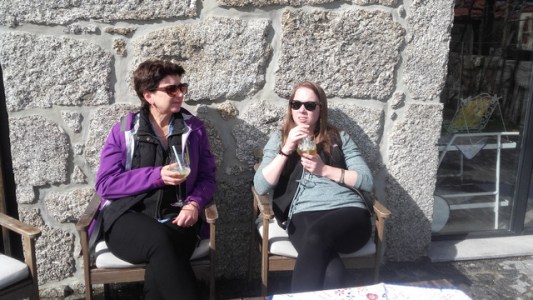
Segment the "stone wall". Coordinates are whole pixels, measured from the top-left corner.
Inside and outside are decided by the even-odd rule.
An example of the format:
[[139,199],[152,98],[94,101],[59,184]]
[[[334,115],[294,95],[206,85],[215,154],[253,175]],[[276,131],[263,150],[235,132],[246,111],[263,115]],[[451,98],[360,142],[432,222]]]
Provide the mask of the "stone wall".
[[18,206],[21,218],[43,229],[43,235],[37,243],[40,282],[49,295],[61,295],[67,289],[83,288],[79,240],[74,224],[94,192],[94,177],[98,167],[100,150],[112,124],[127,111],[136,109],[140,103],[131,89],[130,73],[140,61],[154,57],[174,60],[185,67],[190,90],[185,106],[206,122],[217,163],[218,191],[216,197],[220,218],[217,227],[217,277],[244,278],[247,258],[251,255],[255,268],[259,265],[258,256],[248,251],[250,203],[249,183],[253,176],[252,167],[269,135],[281,122],[287,105],[286,98],[294,84],[305,79],[314,80],[323,86],[330,100],[330,122],[347,130],[359,145],[376,178],[376,194],[394,213],[387,227],[386,258],[390,261],[409,261],[424,256],[431,239],[431,220],[438,152],[436,147],[442,116],[439,96],[445,82],[452,17],[453,1],[427,0],[406,1],[384,0],[289,0],[121,1],[117,0],[65,1],[0,0],[0,63],[3,69]]

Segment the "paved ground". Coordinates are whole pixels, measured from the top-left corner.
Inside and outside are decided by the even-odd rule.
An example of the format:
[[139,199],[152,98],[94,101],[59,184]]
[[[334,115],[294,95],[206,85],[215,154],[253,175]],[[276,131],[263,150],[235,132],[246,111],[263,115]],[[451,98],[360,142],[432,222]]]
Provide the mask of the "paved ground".
[[[388,263],[382,267],[380,281],[393,284],[408,284],[425,281],[440,282],[447,281],[456,288],[461,290],[473,299],[477,300],[492,299],[498,300],[503,299],[533,299],[533,256],[525,256],[511,258],[454,262],[432,263],[425,260],[409,263]],[[259,279],[249,282],[245,280],[217,280],[217,299],[237,299],[256,296],[260,295],[260,288]],[[142,299],[142,285],[138,284],[114,285],[111,295],[111,299]],[[290,273],[282,272],[271,276],[269,284],[269,294],[276,293],[289,293],[290,279]],[[358,286],[371,284],[372,275],[370,270],[350,270],[348,276],[346,285]],[[103,299],[102,295],[98,293],[96,299]]]

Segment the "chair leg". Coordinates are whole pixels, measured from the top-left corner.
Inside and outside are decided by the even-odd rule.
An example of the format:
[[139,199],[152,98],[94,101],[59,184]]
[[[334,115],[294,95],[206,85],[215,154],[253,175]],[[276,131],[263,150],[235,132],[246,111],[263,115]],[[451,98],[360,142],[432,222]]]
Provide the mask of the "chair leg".
[[93,298],[92,283],[91,285],[90,278],[88,281],[86,277],[85,284],[85,292],[86,300],[92,300]]
[[40,299],[38,285],[35,285],[33,295],[32,295],[28,298],[31,300],[38,300]]
[[383,251],[381,243],[380,244],[379,242],[376,250],[376,254],[374,270],[374,283],[378,283],[379,281],[379,277],[380,269],[382,262],[383,253],[381,252]]
[[104,284],[104,299],[110,299],[110,284]]
[[262,286],[261,288],[263,298],[267,295],[268,277],[269,265],[269,245],[268,241],[269,231],[269,219],[263,217],[263,236],[261,246],[261,271]]
[[86,300],[91,300],[93,299],[92,286],[86,284],[85,287],[86,291],[85,289],[85,296]]
[[[267,255],[263,254],[261,270],[261,295],[264,297],[266,297],[267,293],[268,281],[268,253],[265,254]],[[265,258],[266,256],[266,260]]]
[[210,274],[209,277],[209,299],[211,300],[215,300],[215,275],[214,273],[215,271],[213,267],[213,257],[211,260]]
[[210,224],[210,247],[209,256],[210,262],[209,271],[209,296],[211,300],[215,300],[215,285],[216,279],[215,281],[216,275],[215,277],[216,267],[215,269],[216,263],[216,238],[215,234],[216,234],[215,226],[214,224]]
[[374,282],[375,284],[379,282],[380,265],[381,264],[377,262],[375,266],[374,273]]

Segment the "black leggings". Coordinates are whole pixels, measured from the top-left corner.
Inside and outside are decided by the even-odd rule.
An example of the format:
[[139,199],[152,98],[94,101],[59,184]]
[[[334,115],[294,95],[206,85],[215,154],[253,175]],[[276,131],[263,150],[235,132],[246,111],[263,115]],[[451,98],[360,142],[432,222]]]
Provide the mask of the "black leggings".
[[195,248],[198,239],[194,227],[188,228],[181,228],[169,222],[162,224],[156,220],[142,213],[136,212],[127,212],[116,220],[111,229],[104,235],[109,248],[118,257],[133,264],[146,263],[144,289],[145,299],[199,299],[199,293],[195,276],[189,260]]
[[293,215],[288,227],[289,238],[297,251],[298,255],[292,277],[292,292],[298,292],[337,288],[343,286],[344,272],[344,265],[338,253],[350,253],[359,250],[368,242],[372,231],[369,213],[366,209],[351,207],[332,210],[304,212]]

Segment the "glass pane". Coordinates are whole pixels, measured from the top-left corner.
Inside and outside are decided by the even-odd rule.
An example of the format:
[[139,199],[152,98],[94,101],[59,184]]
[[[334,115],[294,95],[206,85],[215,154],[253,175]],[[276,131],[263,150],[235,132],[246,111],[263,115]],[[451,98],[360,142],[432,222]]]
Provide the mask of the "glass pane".
[[[458,234],[472,232],[510,229],[512,208],[516,201],[525,201],[528,199],[515,199],[514,194],[517,176],[517,164],[521,149],[520,143],[527,104],[532,70],[533,44],[533,7],[526,4],[519,6],[509,2],[476,1],[474,6],[471,1],[456,1],[454,25],[451,39],[447,81],[441,97],[443,105],[443,123],[439,147],[440,158],[435,195],[433,235]],[[533,213],[530,208],[530,220]]]
[[440,161],[437,180],[437,187],[435,192],[436,202],[440,202],[440,208],[435,210],[435,215],[448,215],[447,219],[437,220],[441,223],[434,224],[434,231],[440,234],[460,233],[501,229],[509,229],[510,224],[518,157],[518,145],[517,141],[519,136],[517,132],[479,132],[475,133],[456,133],[444,136],[440,139],[450,138],[447,142],[440,145]]

